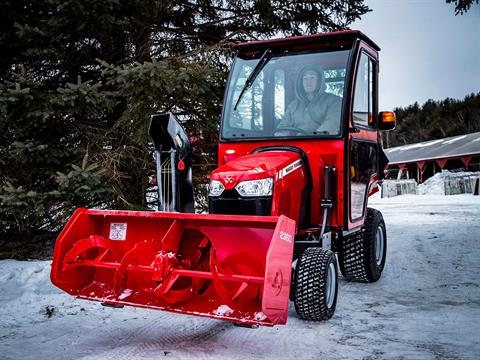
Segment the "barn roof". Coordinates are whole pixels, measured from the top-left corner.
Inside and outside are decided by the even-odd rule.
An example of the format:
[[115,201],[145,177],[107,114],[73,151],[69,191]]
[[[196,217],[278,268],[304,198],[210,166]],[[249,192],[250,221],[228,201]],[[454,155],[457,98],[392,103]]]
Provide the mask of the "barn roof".
[[390,148],[384,150],[389,160],[389,165],[408,163],[427,160],[455,158],[466,156],[476,156],[480,155],[480,132],[473,133],[412,144]]

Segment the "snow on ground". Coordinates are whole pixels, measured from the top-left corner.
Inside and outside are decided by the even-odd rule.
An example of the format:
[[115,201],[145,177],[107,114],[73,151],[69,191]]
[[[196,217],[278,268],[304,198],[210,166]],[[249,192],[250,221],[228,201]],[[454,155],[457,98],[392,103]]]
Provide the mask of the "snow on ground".
[[102,307],[99,303],[75,299],[55,288],[49,281],[50,262],[20,262],[8,260],[0,261],[0,358],[5,359],[218,359],[289,359],[293,358],[304,359],[479,359],[480,353],[480,196],[466,195],[443,196],[433,195],[409,195],[385,199],[374,197],[370,204],[382,211],[386,220],[389,242],[386,268],[379,282],[372,284],[351,283],[341,280],[336,314],[329,322],[319,323],[298,320],[291,305],[287,325],[270,328],[244,329],[221,321],[135,308],[114,309]]

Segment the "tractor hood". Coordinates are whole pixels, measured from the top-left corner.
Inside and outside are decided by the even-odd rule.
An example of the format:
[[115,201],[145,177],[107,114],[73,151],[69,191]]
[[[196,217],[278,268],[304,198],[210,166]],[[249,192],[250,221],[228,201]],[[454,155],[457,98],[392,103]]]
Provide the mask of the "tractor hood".
[[288,151],[270,151],[266,152],[255,153],[243,156],[230,161],[217,169],[211,173],[210,179],[222,182],[226,189],[233,189],[239,182],[247,180],[258,180],[266,178],[273,178],[275,182],[302,166],[301,157],[296,153]]

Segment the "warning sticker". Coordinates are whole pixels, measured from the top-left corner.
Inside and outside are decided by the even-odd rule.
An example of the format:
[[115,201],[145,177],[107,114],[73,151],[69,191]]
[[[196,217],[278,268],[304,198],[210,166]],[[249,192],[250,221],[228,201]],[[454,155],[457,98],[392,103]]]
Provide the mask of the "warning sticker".
[[127,224],[125,223],[111,223],[110,226],[110,231],[109,238],[112,240],[126,240]]

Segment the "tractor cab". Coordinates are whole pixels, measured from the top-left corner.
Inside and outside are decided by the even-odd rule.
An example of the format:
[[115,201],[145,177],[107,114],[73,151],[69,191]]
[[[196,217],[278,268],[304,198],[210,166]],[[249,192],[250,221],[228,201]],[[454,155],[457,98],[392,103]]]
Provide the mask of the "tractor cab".
[[[210,209],[213,213],[259,214],[286,215],[294,219],[301,228],[311,228],[323,223],[322,201],[331,203],[329,227],[339,230],[352,230],[363,225],[368,194],[376,191],[385,164],[383,152],[378,145],[378,130],[390,128],[394,122],[386,122],[388,113],[378,113],[378,46],[360,31],[341,31],[307,36],[237,44],[238,54],[229,77],[224,102],[220,134],[219,167],[211,176]],[[281,169],[265,154],[271,151],[296,153],[296,157],[285,163]],[[262,189],[263,193],[251,191],[246,195],[234,190],[240,180],[247,186]],[[249,167],[268,170],[262,174],[267,180],[261,180],[262,173],[254,170],[249,184],[245,171]],[[257,153],[256,160],[244,155]],[[269,185],[272,190],[268,196],[265,190]],[[294,177],[294,184],[284,184]],[[285,172],[292,172],[291,177],[285,177]],[[332,193],[326,195],[326,186]],[[220,192],[223,187],[228,188],[226,192]],[[252,205],[256,197],[257,205]]]

